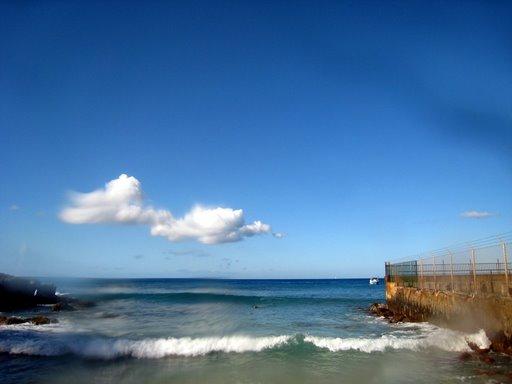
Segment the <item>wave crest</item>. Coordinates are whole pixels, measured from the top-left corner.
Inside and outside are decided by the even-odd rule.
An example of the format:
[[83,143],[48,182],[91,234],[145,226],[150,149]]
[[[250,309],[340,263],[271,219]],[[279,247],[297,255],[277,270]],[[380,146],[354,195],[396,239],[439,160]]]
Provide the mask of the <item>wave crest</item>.
[[471,351],[467,341],[473,342],[481,348],[489,348],[490,342],[483,330],[473,334],[466,334],[459,332],[441,328],[436,328],[430,334],[422,335],[401,337],[390,334],[385,334],[378,338],[326,338],[311,336],[306,336],[303,341],[314,344],[317,348],[327,349],[332,352],[354,350],[368,353],[377,352],[382,352],[388,349],[404,349],[416,351],[423,349],[435,347],[446,351],[459,352]]
[[55,356],[69,354],[90,358],[107,359],[122,357],[147,358],[162,358],[168,356],[200,356],[215,352],[232,353],[257,352],[287,345],[297,346],[311,344],[318,348],[334,352],[354,350],[366,353],[381,352],[388,350],[409,350],[416,351],[433,348],[454,352],[470,351],[467,341],[475,343],[481,348],[489,348],[490,342],[483,330],[473,334],[468,334],[430,326],[425,328],[422,332],[402,330],[376,337],[344,338],[295,335],[287,335],[258,337],[242,335],[220,336],[192,338],[188,337],[176,338],[151,338],[139,340],[117,339],[57,331],[48,329],[44,333],[41,328],[34,332],[21,329],[10,331],[3,330],[0,339],[0,353],[46,356]]
[[47,356],[53,356],[67,354],[73,354],[90,358],[110,359],[119,357],[152,358],[160,358],[168,356],[197,356],[215,352],[235,353],[255,352],[285,344],[292,336],[273,336],[263,337],[237,336],[194,338],[169,338],[134,340],[97,338],[93,339],[80,337],[36,337],[32,335],[30,339],[17,337],[6,340],[0,340],[0,351],[5,353]]

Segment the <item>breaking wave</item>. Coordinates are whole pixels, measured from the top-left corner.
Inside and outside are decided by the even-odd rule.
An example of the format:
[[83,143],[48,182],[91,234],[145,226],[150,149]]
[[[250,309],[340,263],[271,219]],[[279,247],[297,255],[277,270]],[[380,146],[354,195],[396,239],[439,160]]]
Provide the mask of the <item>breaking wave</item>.
[[20,338],[15,337],[0,340],[0,352],[12,354],[18,354],[48,356],[57,356],[67,354],[72,354],[90,358],[109,359],[121,357],[150,358],[160,358],[168,356],[197,356],[217,352],[234,353],[255,352],[285,344],[291,336],[271,336],[267,337],[233,336],[197,338],[166,338],[135,340],[81,337],[74,336],[60,337],[38,337],[33,334],[31,338]]
[[202,337],[194,338],[187,337],[177,338],[151,338],[139,340],[120,339],[65,332],[56,332],[51,327],[47,329],[42,326],[31,330],[26,327],[18,327],[14,329],[0,328],[0,353],[46,356],[75,355],[88,358],[107,359],[126,357],[155,359],[170,356],[198,356],[214,353],[233,353],[256,352],[286,346],[292,348],[309,345],[319,349],[334,352],[354,350],[366,353],[383,352],[389,350],[408,350],[417,351],[432,348],[455,352],[470,351],[467,341],[471,341],[482,348],[487,348],[490,343],[483,329],[473,335],[430,326],[426,327],[419,333],[415,331],[400,330],[377,337],[343,338],[296,335],[265,336],[261,337],[241,335]]
[[352,350],[369,353],[376,352],[382,352],[386,350],[396,350],[403,349],[416,351],[429,348],[438,348],[446,351],[459,352],[471,351],[468,345],[468,341],[473,342],[481,348],[489,348],[490,342],[483,330],[473,334],[466,334],[459,332],[441,328],[434,328],[431,333],[415,335],[398,336],[394,334],[386,334],[376,338],[330,338],[310,336],[304,338],[305,342],[314,344],[318,348],[326,349],[333,352]]

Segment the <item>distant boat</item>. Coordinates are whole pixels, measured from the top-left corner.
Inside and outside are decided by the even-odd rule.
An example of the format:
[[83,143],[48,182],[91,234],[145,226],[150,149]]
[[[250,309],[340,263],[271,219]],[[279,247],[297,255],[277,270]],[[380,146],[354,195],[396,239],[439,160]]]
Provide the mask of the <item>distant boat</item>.
[[376,277],[372,277],[371,279],[370,277],[369,284],[371,285],[375,285],[379,284],[379,279]]

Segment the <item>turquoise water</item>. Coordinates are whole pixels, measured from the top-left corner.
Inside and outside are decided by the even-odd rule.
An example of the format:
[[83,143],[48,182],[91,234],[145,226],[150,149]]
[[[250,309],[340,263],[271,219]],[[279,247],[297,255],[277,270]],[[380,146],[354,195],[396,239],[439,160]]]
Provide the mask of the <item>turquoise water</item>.
[[498,363],[492,367],[477,361],[460,361],[459,355],[468,349],[465,339],[469,338],[483,346],[488,342],[483,331],[468,335],[435,327],[429,324],[388,324],[383,320],[367,315],[366,309],[373,302],[385,300],[383,285],[370,286],[367,279],[331,280],[221,280],[175,279],[87,280],[69,279],[56,281],[59,293],[94,301],[96,306],[77,311],[54,314],[45,307],[38,309],[58,318],[59,323],[44,326],[24,325],[0,327],[0,383],[40,382],[45,383],[291,383],[410,383],[501,382],[510,371],[507,361],[498,356]]

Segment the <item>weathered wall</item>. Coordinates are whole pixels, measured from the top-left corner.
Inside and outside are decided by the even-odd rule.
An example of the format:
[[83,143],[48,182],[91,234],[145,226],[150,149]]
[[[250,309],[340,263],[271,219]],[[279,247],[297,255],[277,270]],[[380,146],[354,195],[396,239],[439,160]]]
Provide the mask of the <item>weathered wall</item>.
[[473,332],[483,328],[492,341],[496,350],[512,353],[512,302],[512,298],[499,295],[481,294],[472,295],[398,286],[393,282],[386,282],[386,297],[390,310],[402,314],[412,321],[425,321],[459,330]]
[[426,276],[403,277],[399,276],[392,277],[390,280],[404,286],[413,286],[417,288],[422,288],[450,292],[452,291],[462,293],[496,295],[505,296],[512,295],[512,290],[509,282],[504,274],[479,274],[475,276],[471,274],[456,275],[452,276],[446,273],[435,276],[430,275]]

